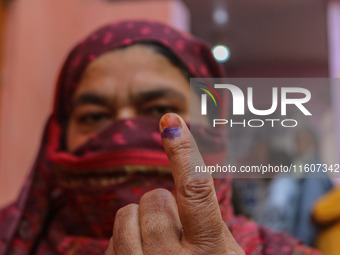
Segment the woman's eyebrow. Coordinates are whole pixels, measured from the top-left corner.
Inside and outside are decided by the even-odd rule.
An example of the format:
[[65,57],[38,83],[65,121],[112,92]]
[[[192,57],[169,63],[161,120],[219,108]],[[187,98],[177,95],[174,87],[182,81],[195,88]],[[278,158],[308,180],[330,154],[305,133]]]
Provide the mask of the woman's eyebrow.
[[161,98],[175,98],[184,102],[185,102],[186,99],[184,95],[183,94],[172,89],[156,89],[152,90],[140,92],[134,96],[134,100],[139,103],[147,102],[153,100]]
[[73,101],[72,106],[73,108],[80,105],[91,104],[95,104],[103,106],[109,106],[110,104],[108,98],[104,97],[106,96],[96,94],[94,93],[84,93],[79,96]]

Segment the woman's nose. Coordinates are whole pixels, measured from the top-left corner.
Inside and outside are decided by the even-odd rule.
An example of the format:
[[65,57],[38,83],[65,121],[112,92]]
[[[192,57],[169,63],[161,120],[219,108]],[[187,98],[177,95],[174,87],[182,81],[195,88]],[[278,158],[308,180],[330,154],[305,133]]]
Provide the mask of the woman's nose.
[[137,116],[137,114],[136,109],[135,109],[132,107],[122,107],[124,108],[120,108],[117,112],[116,119],[119,120],[123,119],[136,118]]

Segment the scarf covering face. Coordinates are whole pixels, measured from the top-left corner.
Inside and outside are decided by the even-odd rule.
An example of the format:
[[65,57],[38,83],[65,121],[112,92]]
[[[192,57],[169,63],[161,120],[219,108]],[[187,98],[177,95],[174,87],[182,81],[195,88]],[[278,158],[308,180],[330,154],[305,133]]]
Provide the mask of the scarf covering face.
[[[108,25],[96,31],[76,46],[70,53],[63,66],[57,83],[53,111],[46,125],[40,149],[34,165],[16,202],[0,212],[0,255],[11,254],[19,255],[30,254],[103,254],[110,238],[115,214],[118,209],[130,203],[137,203],[144,193],[156,188],[165,188],[173,192],[174,186],[168,161],[162,146],[158,128],[158,120],[146,119],[131,119],[117,121],[79,147],[72,155],[62,150],[61,142],[63,128],[70,112],[72,95],[77,87],[84,72],[89,63],[108,51],[136,43],[149,42],[161,44],[172,52],[184,65],[193,77],[223,77],[222,69],[213,58],[209,48],[204,43],[188,34],[177,31],[166,25],[150,21],[127,21]],[[215,181],[216,191],[223,218],[237,241],[247,254],[318,254],[284,234],[274,233],[242,218],[234,217],[232,212],[230,179],[220,179]],[[205,162],[217,162],[225,156],[225,147],[224,139],[213,139],[222,135],[217,132],[212,132],[202,128],[196,129],[203,143],[211,141],[221,141],[213,146],[209,144],[210,151],[201,151]]]

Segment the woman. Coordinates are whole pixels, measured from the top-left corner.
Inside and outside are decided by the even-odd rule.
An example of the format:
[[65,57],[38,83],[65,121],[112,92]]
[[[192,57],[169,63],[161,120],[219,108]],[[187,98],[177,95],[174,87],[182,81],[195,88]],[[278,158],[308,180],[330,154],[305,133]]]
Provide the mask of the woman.
[[[200,179],[189,175],[189,153],[191,149],[198,163],[203,164],[199,151],[188,147],[190,134],[184,121],[189,122],[189,77],[224,77],[220,66],[215,62],[208,47],[200,41],[186,34],[181,33],[165,25],[148,21],[128,21],[106,26],[95,32],[73,49],[63,67],[57,84],[54,108],[46,126],[39,154],[32,171],[16,203],[3,210],[0,217],[0,254],[104,254],[139,254],[243,254],[242,248],[248,254],[319,254],[286,235],[270,232],[243,218],[234,217],[230,202],[231,191],[229,179],[215,181],[216,196],[211,178]],[[207,132],[202,127],[199,135],[209,142],[215,133]],[[216,151],[201,151],[206,161]],[[213,148],[218,149],[225,148],[223,139],[214,139],[220,142]],[[159,119],[167,112],[174,112],[179,115],[167,114],[160,121],[161,136],[158,130]],[[114,222],[113,237],[109,240]],[[175,198],[167,190],[173,193]]]

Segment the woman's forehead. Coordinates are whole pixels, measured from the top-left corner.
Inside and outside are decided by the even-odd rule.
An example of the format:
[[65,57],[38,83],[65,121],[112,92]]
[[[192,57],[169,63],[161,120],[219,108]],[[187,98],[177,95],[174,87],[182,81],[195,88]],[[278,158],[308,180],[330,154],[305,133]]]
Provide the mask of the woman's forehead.
[[[114,49],[103,54],[89,64],[85,70],[84,74],[88,73],[89,70],[98,69],[95,71],[106,71],[112,69],[112,64],[120,64],[116,67],[120,67],[124,68],[126,64],[130,64],[131,68],[135,63],[136,67],[138,64],[140,69],[142,67],[148,67],[151,63],[151,67],[157,67],[155,66],[163,67],[162,65],[158,66],[163,62],[165,64],[170,63],[169,59],[161,54],[156,52],[151,46],[140,44],[136,44],[127,47]],[[143,65],[139,64],[143,63]]]
[[95,91],[112,90],[112,92],[117,89],[138,91],[142,92],[146,90],[158,88],[172,88],[175,90],[189,90],[189,81],[178,67],[174,65],[164,56],[158,53],[149,46],[141,45],[136,45],[125,48],[115,50],[104,54],[89,65],[85,71],[75,94],[85,91]]

